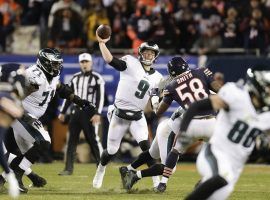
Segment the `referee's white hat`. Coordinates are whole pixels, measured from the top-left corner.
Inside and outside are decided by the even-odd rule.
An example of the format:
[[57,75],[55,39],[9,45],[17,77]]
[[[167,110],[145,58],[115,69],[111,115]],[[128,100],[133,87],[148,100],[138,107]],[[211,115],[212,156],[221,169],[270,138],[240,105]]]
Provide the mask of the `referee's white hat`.
[[92,56],[88,53],[83,53],[79,55],[79,62],[86,61],[92,61]]

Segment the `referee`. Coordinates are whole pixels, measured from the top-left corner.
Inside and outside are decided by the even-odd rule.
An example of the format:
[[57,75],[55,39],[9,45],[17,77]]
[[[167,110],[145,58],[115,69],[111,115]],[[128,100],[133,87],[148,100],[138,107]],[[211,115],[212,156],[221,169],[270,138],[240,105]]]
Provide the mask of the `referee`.
[[[103,152],[102,146],[99,140],[98,131],[98,126],[100,123],[101,118],[100,114],[101,114],[104,102],[104,87],[105,83],[101,75],[97,73],[92,71],[92,66],[93,64],[91,55],[87,53],[83,53],[79,55],[79,61],[81,72],[75,73],[70,82],[70,85],[76,95],[91,102],[96,105],[99,114],[94,115],[88,122],[87,118],[87,114],[77,106],[73,105],[72,108],[69,124],[69,136],[67,148],[66,157],[65,169],[57,175],[70,175],[73,173],[73,169],[76,152],[76,148],[78,143],[79,137],[81,130],[83,130],[86,140],[90,146],[92,153],[98,165],[100,158],[100,152]],[[65,122],[65,114],[68,108],[71,104],[71,102],[65,100],[61,107],[60,113],[58,117],[60,121]]]

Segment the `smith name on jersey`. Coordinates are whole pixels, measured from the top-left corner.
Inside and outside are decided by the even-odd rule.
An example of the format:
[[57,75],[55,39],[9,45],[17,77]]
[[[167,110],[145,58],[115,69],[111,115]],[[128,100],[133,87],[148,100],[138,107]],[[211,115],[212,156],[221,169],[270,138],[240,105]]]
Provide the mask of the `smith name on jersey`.
[[123,109],[135,111],[140,111],[144,109],[149,99],[149,93],[152,88],[158,88],[160,83],[163,79],[162,75],[156,70],[152,69],[148,72],[145,71],[142,65],[139,60],[132,56],[128,55],[121,58],[122,60],[126,62],[127,67],[126,70],[120,72],[120,79],[117,90],[115,99],[115,103],[116,107]]
[[[164,93],[164,97],[163,101],[169,105],[170,105],[173,100],[177,102],[180,106],[186,109],[187,109],[192,102],[200,100],[208,97],[210,93],[211,83],[213,80],[213,75],[211,71],[209,69],[205,68],[198,68],[200,69],[190,70],[185,72],[174,78],[165,88]],[[202,112],[198,114],[200,115],[204,115],[215,114],[212,112]]]
[[43,71],[36,65],[33,65],[26,69],[26,77],[29,82],[36,83],[39,87],[40,88],[36,91],[27,96],[22,102],[23,106],[25,110],[33,115],[37,118],[40,118],[45,112],[48,106],[48,104],[51,100],[54,97],[57,85],[59,81],[60,76],[53,77],[53,79],[49,82],[46,77]]

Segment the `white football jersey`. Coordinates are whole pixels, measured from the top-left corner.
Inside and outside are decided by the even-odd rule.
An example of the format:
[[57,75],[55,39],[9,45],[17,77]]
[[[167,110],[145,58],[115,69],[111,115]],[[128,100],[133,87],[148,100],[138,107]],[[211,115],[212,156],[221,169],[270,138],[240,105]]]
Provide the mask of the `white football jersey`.
[[228,111],[224,110],[220,110],[219,114],[218,114],[215,128],[214,133],[210,140],[210,142],[214,149],[219,150],[223,155],[228,157],[236,166],[243,166],[254,148],[256,136],[260,134],[264,131],[270,129],[270,112],[257,113],[251,101],[250,95],[243,87],[238,85],[234,83],[227,83],[222,87],[218,93],[218,96],[222,98],[226,102],[229,107]]
[[115,99],[115,104],[117,108],[135,111],[145,110],[144,109],[149,99],[149,93],[152,88],[158,88],[160,83],[163,79],[162,75],[157,71],[151,74],[147,73],[138,59],[132,56],[128,55],[121,58],[127,65],[127,69],[123,71],[120,71],[120,81],[119,81]]
[[29,113],[37,118],[40,118],[45,112],[48,106],[48,104],[54,96],[56,91],[57,83],[58,85],[60,76],[54,77],[51,82],[48,82],[48,81],[43,71],[36,65],[33,65],[26,69],[26,78],[32,82],[36,83],[39,85],[39,89],[35,92],[32,93],[25,98],[22,102],[24,109]]

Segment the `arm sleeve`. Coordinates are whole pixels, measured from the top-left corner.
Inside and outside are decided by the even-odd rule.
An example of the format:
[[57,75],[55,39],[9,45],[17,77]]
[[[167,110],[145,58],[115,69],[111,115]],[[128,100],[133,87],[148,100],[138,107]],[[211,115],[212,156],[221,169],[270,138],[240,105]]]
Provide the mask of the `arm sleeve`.
[[104,104],[105,92],[105,83],[102,77],[101,76],[97,76],[99,77],[97,81],[97,86],[96,101],[95,100],[96,104],[96,107],[99,114],[101,114]]
[[169,87],[167,85],[163,91],[163,97],[162,102],[163,100],[166,104],[171,105],[171,104],[173,100],[173,95],[170,91]]
[[57,87],[57,91],[56,89],[58,95],[59,95],[60,98],[66,99],[70,99],[70,97],[73,93],[73,89],[69,86],[60,82]]
[[191,121],[195,115],[199,112],[208,111],[213,109],[211,102],[209,98],[208,98],[206,99],[205,99],[192,103],[184,114],[181,123],[180,128],[180,132],[186,132]]
[[[70,100],[66,99],[65,98],[60,109],[60,113],[63,114],[65,114],[67,110],[72,103]],[[73,85],[74,86],[72,82],[72,81],[74,77],[73,77],[69,84],[69,86],[68,86],[71,91],[72,89],[72,92],[74,92],[73,87],[74,89]]]
[[113,57],[112,61],[108,64],[110,65],[115,68],[115,69],[119,71],[123,71],[127,69],[127,67],[126,62],[115,57]]
[[207,81],[207,84],[209,88],[213,88],[211,86],[211,84],[214,80],[214,77],[212,72],[209,68],[203,67],[200,69],[202,70],[205,77]]

